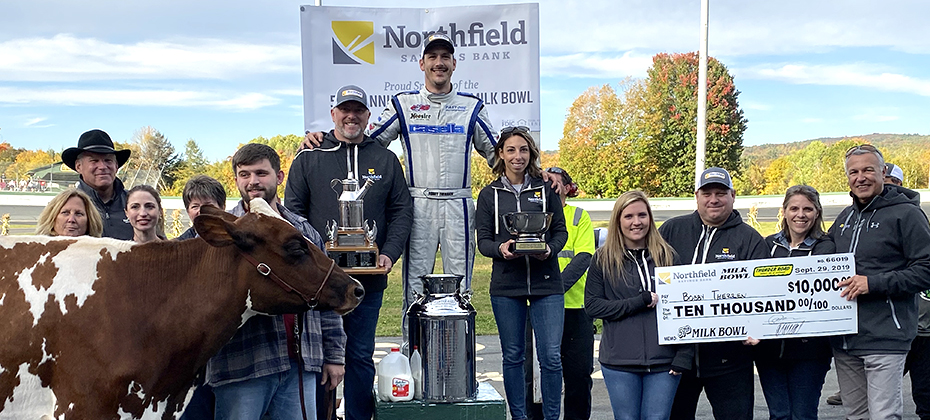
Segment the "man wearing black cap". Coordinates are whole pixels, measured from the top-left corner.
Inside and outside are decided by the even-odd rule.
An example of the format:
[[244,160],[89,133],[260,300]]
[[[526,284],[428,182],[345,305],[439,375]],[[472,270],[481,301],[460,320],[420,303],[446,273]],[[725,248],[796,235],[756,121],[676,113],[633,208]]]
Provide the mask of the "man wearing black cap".
[[[659,228],[659,232],[685,263],[702,264],[768,258],[768,253],[761,235],[744,221],[734,208],[735,196],[730,175],[725,169],[713,167],[705,170],[701,175],[695,192],[697,209],[694,213],[669,219]],[[752,419],[754,382],[753,365],[749,344],[757,343],[758,339],[741,342],[702,343],[696,344],[694,370],[683,374],[676,393],[670,419],[694,419],[698,400],[703,389],[712,407],[714,417],[718,419]]]
[[125,210],[127,194],[120,179],[116,177],[117,170],[130,158],[131,150],[115,150],[112,140],[106,132],[95,128],[80,135],[77,147],[68,148],[62,154],[62,160],[66,165],[80,174],[79,188],[91,197],[103,220],[103,236],[124,240],[133,240],[133,228],[126,220]]
[[[377,229],[375,241],[379,250],[379,267],[390,270],[403,251],[412,225],[413,203],[406,185],[402,168],[395,154],[364,134],[370,115],[367,105],[367,95],[359,86],[348,85],[338,89],[331,113],[335,128],[324,136],[322,143],[318,148],[302,150],[294,159],[287,180],[285,194],[286,207],[309,220],[312,226],[319,232],[327,232],[327,222],[340,219],[338,195],[331,187],[331,180],[355,178],[361,185],[370,179],[374,181],[364,198],[364,219],[373,222]],[[357,308],[343,317],[343,326],[347,337],[346,344],[344,388],[346,420],[371,419],[374,409],[372,394],[375,371],[373,359],[376,329],[384,291],[387,286],[387,274],[353,275],[363,284],[366,296]]]

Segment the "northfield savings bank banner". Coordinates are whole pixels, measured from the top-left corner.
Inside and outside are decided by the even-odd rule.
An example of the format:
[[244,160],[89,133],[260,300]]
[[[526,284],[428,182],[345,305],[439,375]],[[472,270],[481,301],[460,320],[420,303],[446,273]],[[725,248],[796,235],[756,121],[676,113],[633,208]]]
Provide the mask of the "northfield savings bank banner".
[[452,77],[453,90],[474,94],[484,100],[495,128],[514,125],[525,125],[538,132],[540,127],[539,83],[539,51],[538,4],[453,7],[426,9],[301,6],[301,32],[305,128],[313,131],[333,129],[330,111],[336,89],[344,85],[357,84],[369,94],[369,104],[373,121],[389,103],[391,95],[403,91],[423,89],[424,76],[419,66],[424,36],[434,32],[441,32],[450,36],[455,45],[456,69]]

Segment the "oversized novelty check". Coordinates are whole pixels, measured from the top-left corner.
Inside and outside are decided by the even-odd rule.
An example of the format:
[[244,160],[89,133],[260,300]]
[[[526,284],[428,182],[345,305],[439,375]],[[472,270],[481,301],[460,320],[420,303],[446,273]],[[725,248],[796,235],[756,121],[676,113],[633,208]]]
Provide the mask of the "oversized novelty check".
[[656,267],[658,326],[660,344],[674,344],[742,340],[751,337],[762,340],[769,339],[850,334],[857,333],[857,306],[855,301],[848,301],[840,296],[839,282],[855,274],[854,254],[833,254],[827,255],[666,267]]

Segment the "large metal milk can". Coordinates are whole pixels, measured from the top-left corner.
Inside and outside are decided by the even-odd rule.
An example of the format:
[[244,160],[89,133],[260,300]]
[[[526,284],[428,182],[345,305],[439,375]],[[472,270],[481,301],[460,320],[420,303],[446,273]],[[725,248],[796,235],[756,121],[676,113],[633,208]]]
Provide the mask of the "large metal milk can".
[[417,345],[422,356],[423,388],[423,399],[428,402],[458,402],[475,398],[477,393],[475,358],[476,354],[475,327],[476,312],[469,299],[459,293],[462,275],[439,274],[422,276],[425,294],[421,295],[408,310],[408,317],[410,324],[410,346]]

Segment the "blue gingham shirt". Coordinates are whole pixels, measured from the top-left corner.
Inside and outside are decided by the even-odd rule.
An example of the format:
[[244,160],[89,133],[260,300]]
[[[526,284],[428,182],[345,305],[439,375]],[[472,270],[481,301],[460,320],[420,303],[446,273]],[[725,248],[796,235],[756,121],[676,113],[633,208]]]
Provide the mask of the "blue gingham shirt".
[[[216,386],[284,372],[290,369],[290,360],[288,355],[286,330],[283,316],[266,316],[258,315],[252,317],[240,328],[232,339],[213,357],[209,361],[207,367],[207,381],[209,385]],[[304,369],[309,372],[320,372],[323,364],[344,364],[346,336],[343,329],[341,316],[332,311],[308,311],[302,316],[298,316],[298,320],[303,323],[303,333],[300,339]],[[290,211],[280,204],[275,204],[283,218],[292,224],[306,237],[321,249],[324,249],[322,239],[306,219]],[[242,201],[230,213],[240,217],[246,213]]]

